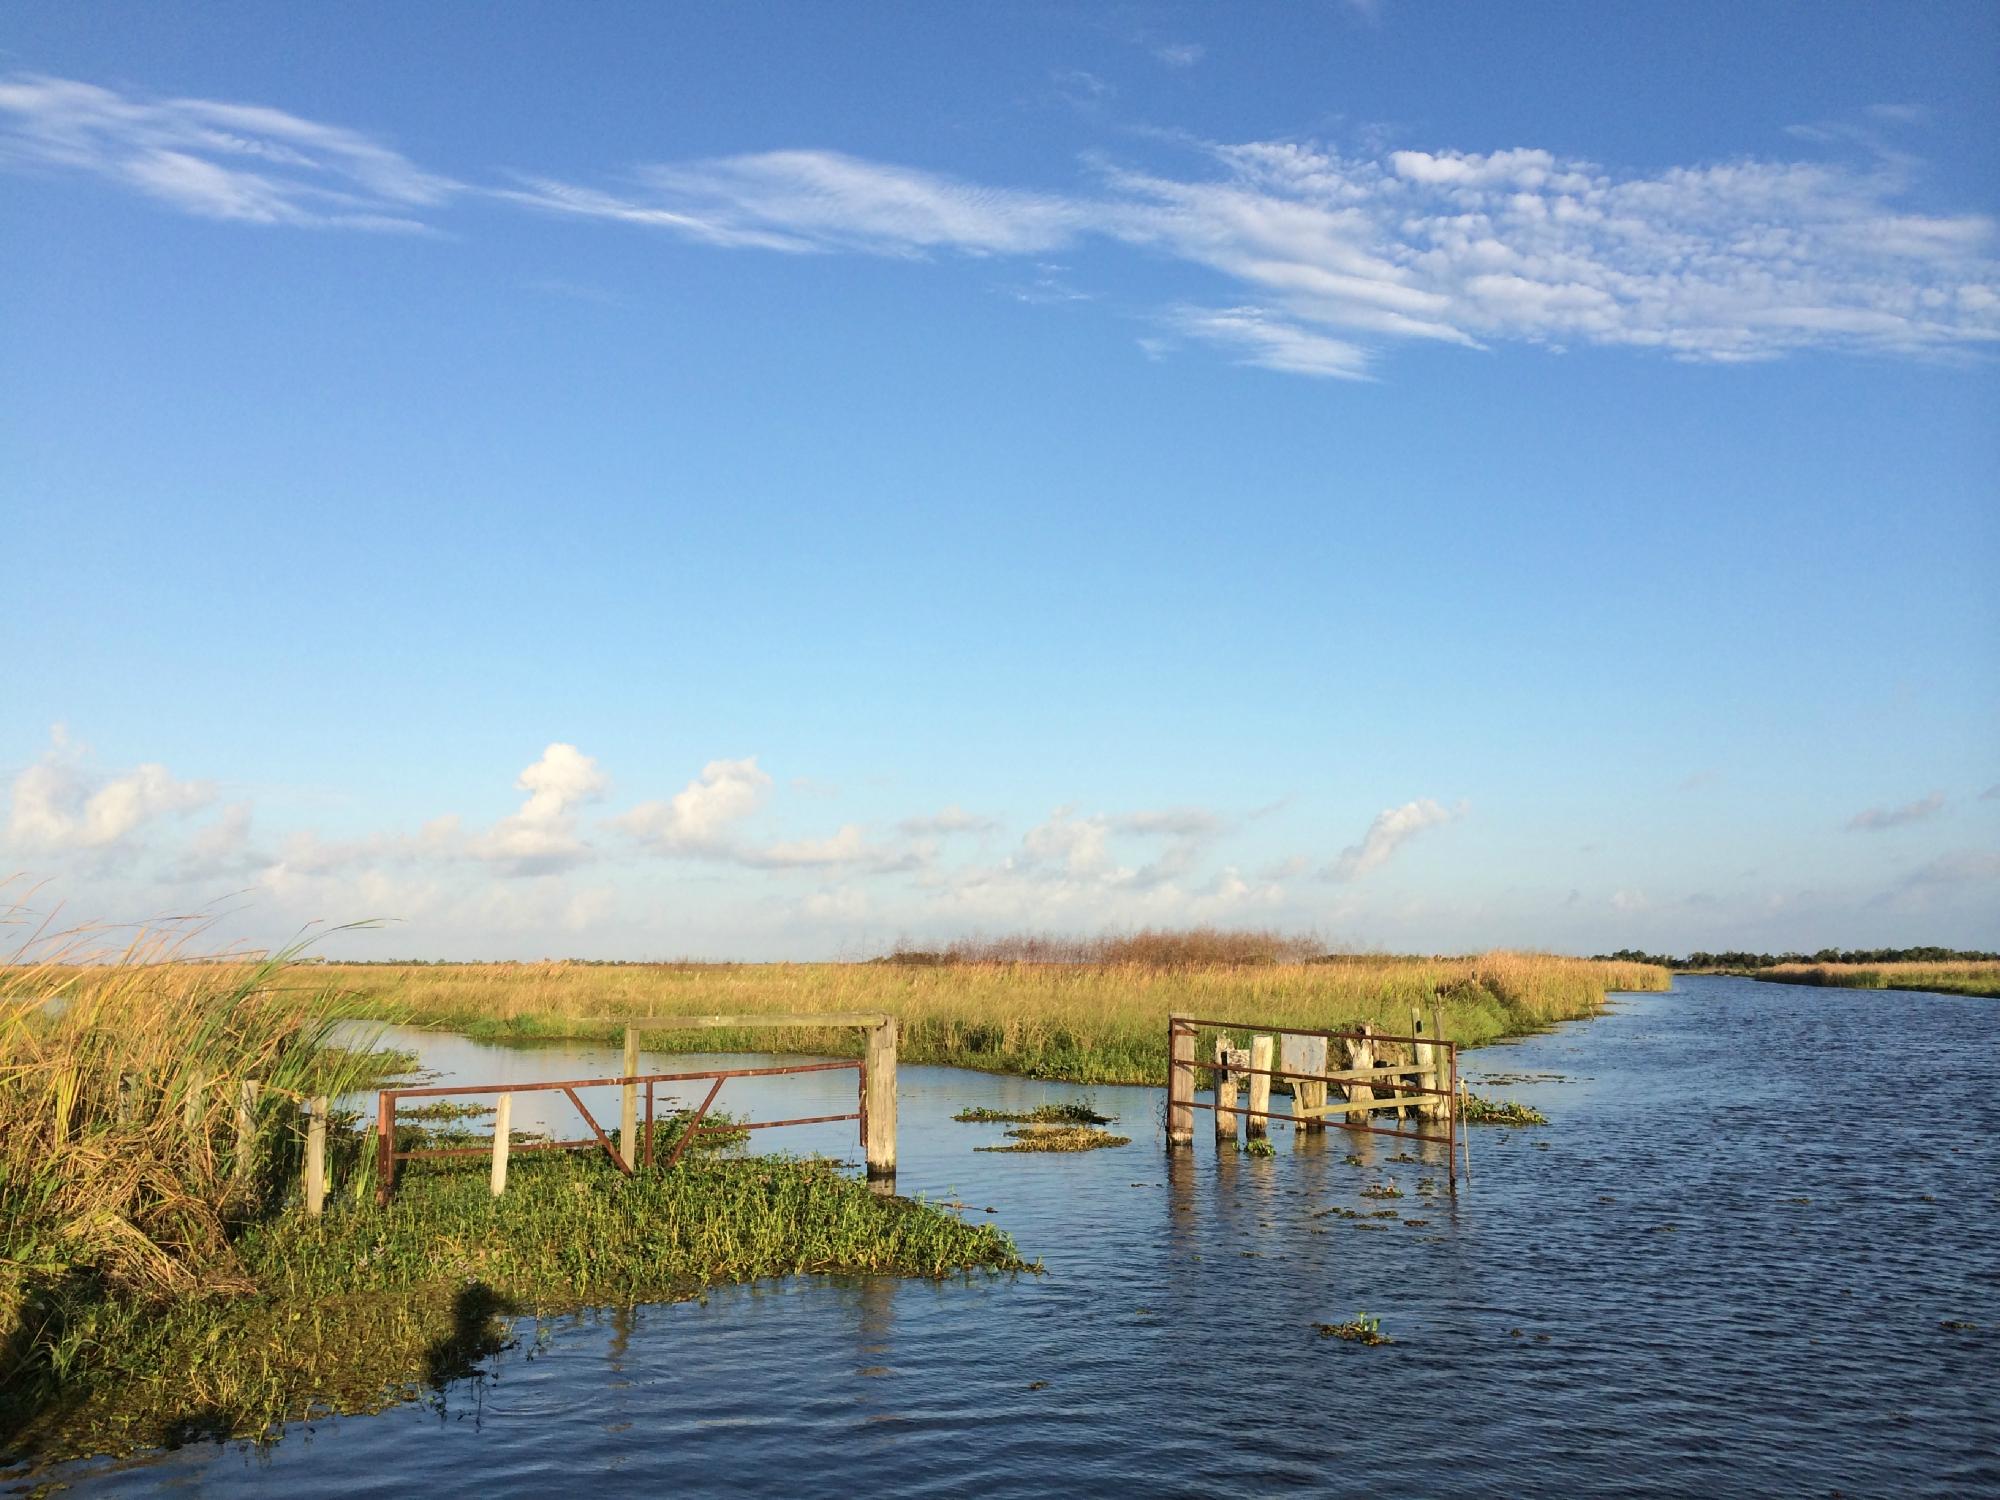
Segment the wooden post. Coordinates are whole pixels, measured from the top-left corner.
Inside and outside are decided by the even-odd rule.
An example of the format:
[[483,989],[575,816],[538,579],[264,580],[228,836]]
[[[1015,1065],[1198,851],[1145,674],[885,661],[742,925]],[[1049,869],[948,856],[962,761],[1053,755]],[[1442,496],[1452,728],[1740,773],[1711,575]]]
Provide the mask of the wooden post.
[[395,1100],[387,1090],[378,1093],[376,1198],[378,1207],[387,1207],[393,1189],[395,1173]]
[[188,1092],[184,1099],[183,1112],[184,1126],[190,1134],[200,1132],[203,1116],[203,1098],[206,1087],[206,1073],[198,1069],[192,1076]]
[[[1328,1073],[1328,1051],[1326,1038],[1319,1036],[1285,1035],[1280,1043],[1281,1071],[1320,1074]],[[1294,1080],[1292,1084],[1293,1096],[1293,1112],[1296,1117],[1325,1104],[1327,1084]],[[1298,1128],[1315,1133],[1324,1131],[1324,1120],[1317,1118],[1299,1118],[1296,1122]]]
[[891,1016],[867,1032],[865,1067],[865,1153],[867,1174],[870,1179],[893,1179],[896,1168],[897,1099],[897,1020]]
[[239,1084],[236,1118],[236,1151],[231,1174],[240,1179],[250,1175],[254,1167],[254,1152],[256,1141],[256,1123],[255,1112],[260,1086],[255,1080],[244,1080]]
[[492,1196],[497,1197],[505,1193],[510,1147],[512,1093],[501,1093],[496,1105],[490,1176],[490,1189]]
[[[1344,1066],[1348,1071],[1375,1067],[1375,1052],[1372,1026],[1363,1022],[1359,1027],[1357,1036],[1343,1039]],[[1375,1097],[1373,1085],[1355,1080],[1344,1085],[1347,1098],[1350,1102],[1371,1100]]]
[[1235,1141],[1237,1133],[1238,1078],[1234,1071],[1240,1049],[1234,1049],[1230,1037],[1223,1033],[1215,1039],[1215,1060],[1220,1066],[1213,1076],[1215,1131],[1217,1140]]
[[122,1125],[130,1122],[133,1114],[133,1098],[135,1090],[134,1077],[129,1073],[120,1073],[116,1089],[116,1122]]
[[1246,1130],[1249,1137],[1267,1137],[1272,1079],[1267,1075],[1273,1066],[1275,1044],[1272,1035],[1259,1035],[1252,1038],[1249,1056],[1249,1067],[1254,1070],[1249,1077],[1249,1108],[1251,1112],[1246,1118]]
[[[620,1153],[628,1163],[636,1161],[635,1147],[637,1143],[637,1084],[627,1081],[622,1088],[619,1145]],[[638,1072],[639,1052],[639,1031],[629,1025],[625,1030],[621,1077],[629,1079]]]
[[1195,1033],[1193,1028],[1184,1024],[1181,1017],[1169,1015],[1169,1050],[1167,1141],[1169,1152],[1191,1148],[1193,1136],[1193,1099],[1195,1091]]
[[327,1096],[315,1096],[306,1105],[308,1117],[305,1162],[305,1205],[308,1216],[317,1217],[322,1215],[327,1186],[326,1175],[326,1141],[329,1100]]

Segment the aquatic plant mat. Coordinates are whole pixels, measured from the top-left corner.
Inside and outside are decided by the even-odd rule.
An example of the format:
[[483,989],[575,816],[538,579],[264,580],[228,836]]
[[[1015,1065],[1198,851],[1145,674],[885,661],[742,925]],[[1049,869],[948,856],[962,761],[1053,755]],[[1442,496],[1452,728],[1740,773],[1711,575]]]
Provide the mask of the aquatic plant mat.
[[986,1152],[1010,1152],[1069,1153],[1129,1145],[1131,1139],[1087,1126],[1058,1124],[1030,1124],[1005,1132],[1011,1143],[974,1148]]
[[961,1123],[993,1123],[1103,1125],[1112,1123],[1114,1117],[1099,1114],[1087,1103],[1068,1102],[1045,1104],[1025,1112],[1007,1111],[981,1107],[965,1107],[951,1117]]
[[[492,1198],[483,1168],[425,1165],[407,1168],[390,1207],[342,1201],[317,1220],[294,1211],[241,1227],[232,1244],[248,1289],[155,1299],[118,1292],[88,1266],[53,1266],[21,1287],[0,1370],[0,1452],[43,1460],[205,1438],[257,1437],[290,1420],[377,1409],[472,1372],[482,1358],[506,1345],[511,1316],[689,1298],[708,1286],[795,1273],[852,1272],[934,1277],[1023,1266],[1009,1236],[925,1203],[879,1195],[822,1159],[687,1160],[672,1172],[623,1177],[600,1157],[554,1155],[518,1162],[503,1198]],[[12,1231],[19,1207],[0,1182],[0,1216]]]

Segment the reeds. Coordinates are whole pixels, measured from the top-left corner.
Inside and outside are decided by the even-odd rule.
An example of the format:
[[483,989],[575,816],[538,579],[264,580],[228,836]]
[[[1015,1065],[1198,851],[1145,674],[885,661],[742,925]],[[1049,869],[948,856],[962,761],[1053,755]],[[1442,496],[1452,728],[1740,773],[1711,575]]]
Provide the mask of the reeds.
[[1980,996],[2000,996],[2000,961],[1977,961],[1885,962],[1872,964],[1806,963],[1779,964],[1754,971],[1746,977],[1775,982],[1842,988],[1871,989],[1900,989]]
[[[615,1040],[626,1021],[681,1014],[887,1011],[901,1019],[901,1059],[1089,1083],[1159,1083],[1164,1076],[1166,1017],[1174,1012],[1254,1023],[1340,1028],[1366,1021],[1395,1034],[1407,1031],[1412,1005],[1427,1017],[1440,995],[1447,1036],[1470,1045],[1597,1013],[1608,990],[1664,990],[1671,976],[1654,966],[1497,951],[1470,958],[1348,957],[1335,962],[1205,964],[1004,962],[722,965],[329,965],[316,970],[359,1014],[460,1031],[488,1041],[531,1042],[568,1036]],[[805,1028],[647,1034],[650,1050],[854,1053],[859,1045],[851,1031]]]

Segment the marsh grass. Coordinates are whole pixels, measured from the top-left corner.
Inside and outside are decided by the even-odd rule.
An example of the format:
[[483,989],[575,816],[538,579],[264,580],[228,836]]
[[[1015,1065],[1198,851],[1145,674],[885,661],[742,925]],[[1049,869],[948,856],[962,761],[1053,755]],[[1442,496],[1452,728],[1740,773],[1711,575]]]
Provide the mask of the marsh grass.
[[1130,1145],[1130,1138],[1087,1126],[1068,1124],[1029,1124],[1004,1132],[1011,1139],[1009,1144],[975,1147],[977,1151],[1006,1153],[1072,1153]]
[[1101,1125],[1112,1123],[1114,1117],[1098,1114],[1088,1102],[1062,1102],[1045,1104],[1027,1112],[1005,1111],[973,1106],[965,1107],[951,1117],[954,1121],[962,1123],[1011,1123]]
[[[999,962],[727,965],[324,965],[314,969],[357,1014],[463,1032],[483,1041],[526,1044],[569,1037],[616,1041],[626,1020],[682,1014],[885,1011],[899,1017],[901,1060],[1088,1083],[1158,1083],[1165,1073],[1165,1018],[1173,1012],[1266,1024],[1348,1028],[1365,1021],[1395,1034],[1406,1030],[1413,1004],[1428,1013],[1441,988],[1446,1035],[1468,1046],[1598,1013],[1608,990],[1667,988],[1668,971],[1647,965],[1496,951],[1466,958],[1343,958],[1338,961],[1210,964]],[[860,1053],[860,1038],[850,1030],[804,1027],[647,1034],[646,1047],[656,1051]]]
[[1512,1100],[1498,1101],[1469,1092],[1465,1095],[1463,1118],[1469,1123],[1514,1126],[1544,1126],[1550,1123],[1546,1115],[1534,1107]]
[[1764,981],[1836,988],[1912,990],[2000,998],[2000,961],[1888,962],[1873,964],[1780,964],[1751,971],[1746,976]]
[[[1007,1236],[923,1204],[878,1197],[826,1163],[691,1156],[674,1169],[626,1179],[595,1155],[521,1158],[503,1199],[490,1197],[484,1163],[411,1163],[387,1209],[374,1207],[373,1157],[349,1114],[333,1118],[327,1147],[335,1188],[322,1218],[300,1212],[303,1097],[348,1095],[408,1061],[366,1046],[329,1046],[344,1003],[318,970],[298,968],[292,958],[192,960],[185,949],[200,927],[177,923],[105,949],[103,931],[52,933],[18,903],[0,911],[9,957],[0,960],[0,1451],[42,1459],[212,1436],[259,1436],[274,1424],[332,1410],[364,1410],[464,1373],[502,1340],[506,1315],[689,1295],[704,1285],[800,1271],[875,1271],[927,1276],[1021,1264]],[[237,1148],[239,1084],[260,1084],[249,1150]],[[404,1125],[407,1145],[463,1131],[464,1115]]]

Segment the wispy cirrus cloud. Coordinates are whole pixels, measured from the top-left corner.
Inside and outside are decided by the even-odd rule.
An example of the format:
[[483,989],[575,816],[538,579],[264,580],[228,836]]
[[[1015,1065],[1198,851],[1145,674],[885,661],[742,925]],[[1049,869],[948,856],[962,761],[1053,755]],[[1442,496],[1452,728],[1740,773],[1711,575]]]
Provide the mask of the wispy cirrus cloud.
[[409,231],[427,227],[416,211],[435,207],[463,189],[459,183],[418,167],[403,155],[360,132],[313,121],[270,107],[201,99],[140,97],[81,82],[32,74],[14,74],[0,80],[0,161],[16,167],[80,172],[100,177],[200,217],[273,225]]
[[[477,186],[425,168],[369,135],[263,106],[142,96],[69,80],[17,73],[0,81],[0,166],[91,174],[195,215],[263,224],[381,229],[425,227],[431,211],[463,198],[657,231],[717,250],[1034,260],[1086,243],[1120,248],[1210,279],[1142,315],[1180,341],[1220,348],[1240,363],[1317,378],[1361,378],[1397,342],[1627,347],[1705,363],[1766,360],[1809,349],[1922,358],[1963,355],[2000,341],[2000,271],[1991,216],[1909,208],[1921,164],[1856,126],[1798,126],[1797,137],[1828,153],[1825,160],[1732,159],[1636,173],[1537,148],[1356,150],[1299,141],[1153,143],[1169,163],[1146,170],[1093,155],[1058,189],[998,184],[816,147],[633,166],[589,183],[530,173]],[[1913,123],[1909,106],[1881,106],[1871,117],[1882,126]],[[1061,300],[1089,303],[1091,289],[1062,282]],[[1151,331],[1139,340],[1155,356],[1171,345]]]
[[1872,807],[1859,812],[1847,821],[1847,828],[1856,831],[1880,831],[1906,826],[1929,819],[1943,809],[1947,801],[1942,793],[1933,793],[1926,797],[1895,807]]
[[1450,809],[1433,799],[1424,798],[1382,811],[1373,819],[1359,843],[1348,847],[1321,872],[1324,879],[1336,882],[1353,881],[1384,865],[1407,843],[1426,830],[1451,822],[1465,814],[1465,803]]

